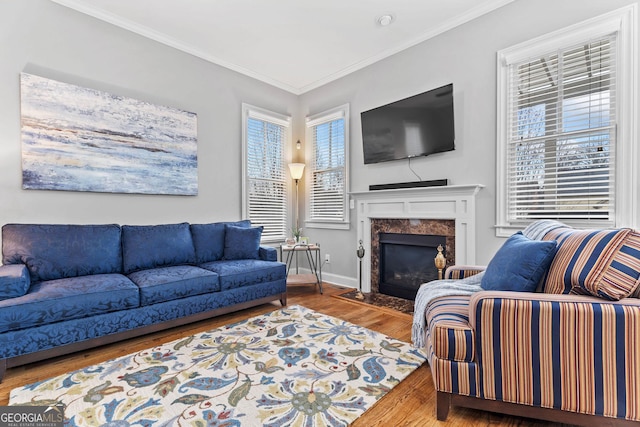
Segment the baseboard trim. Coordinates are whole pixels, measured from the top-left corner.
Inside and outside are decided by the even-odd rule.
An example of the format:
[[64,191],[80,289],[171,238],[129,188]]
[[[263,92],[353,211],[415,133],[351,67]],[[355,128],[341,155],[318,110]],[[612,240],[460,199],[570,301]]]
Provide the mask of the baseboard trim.
[[[322,271],[322,281],[333,285],[356,289],[358,288],[358,283],[357,278],[354,278],[331,273],[330,272]],[[311,274],[311,272],[308,268],[304,268],[300,267],[299,270],[301,274]]]

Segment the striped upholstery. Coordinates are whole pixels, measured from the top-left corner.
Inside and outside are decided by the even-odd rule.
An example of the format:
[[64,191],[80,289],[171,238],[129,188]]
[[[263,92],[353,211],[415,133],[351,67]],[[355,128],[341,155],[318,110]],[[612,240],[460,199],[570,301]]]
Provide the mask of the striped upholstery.
[[527,405],[640,421],[640,307],[640,300],[630,299],[614,303],[591,297],[567,295],[516,294],[508,292],[480,292],[472,297],[470,302],[471,324],[476,333],[479,397]]
[[[443,314],[448,303],[457,312],[462,311],[462,297],[443,297],[433,302],[428,309],[429,327],[426,333],[427,350],[435,386],[438,391],[545,408],[550,408],[586,414],[640,421],[640,304],[640,300],[629,299],[619,302],[610,302],[590,296],[519,293],[504,291],[482,291],[469,298],[468,311],[471,315],[469,326],[473,330],[475,355],[472,361],[455,360],[437,347],[444,344],[433,336],[438,329],[433,324],[457,321]],[[430,314],[435,309],[439,314]]]
[[[439,391],[473,396],[477,396],[477,386],[478,382],[477,373],[477,363],[471,362],[448,360],[450,344],[453,344],[453,353],[457,353],[456,349],[462,349],[455,341],[453,343],[446,339],[442,341],[433,339],[434,333],[440,336],[447,335],[446,331],[449,324],[454,331],[459,330],[469,329],[468,318],[469,297],[443,297],[430,304],[427,310],[428,315],[425,342],[435,388]],[[465,300],[456,302],[450,301],[451,311],[457,311],[460,316],[446,314],[449,300]],[[439,314],[431,315],[432,310],[436,310]],[[440,349],[443,344],[447,347],[444,351]],[[467,345],[466,339],[459,342]],[[464,314],[459,313],[464,310]]]
[[[436,391],[524,405],[640,422],[640,232],[628,229],[583,231],[570,228],[556,221],[539,221],[526,228],[524,234],[531,238],[558,241],[559,249],[545,281],[545,293],[494,291],[480,291],[469,297],[449,296],[439,298],[429,303],[425,314],[427,321],[425,340]],[[466,278],[481,271],[482,267],[456,266],[447,269],[445,279]],[[601,420],[594,419],[594,425],[599,425]]]
[[478,397],[478,367],[477,363],[457,362],[438,358],[434,358],[430,363],[432,375],[437,391],[452,393],[474,397]]
[[445,297],[436,299],[429,304],[426,317],[427,325],[434,348],[434,353],[436,357],[453,361],[461,361],[466,362],[474,360],[474,335],[473,331],[469,325],[469,300],[470,296],[458,296],[454,297]]
[[443,279],[451,279],[458,280],[466,278],[472,276],[481,272],[485,270],[487,266],[472,266],[460,265],[457,265],[446,268]]
[[631,297],[640,298],[640,232],[634,230],[628,235],[626,240],[618,255],[613,261],[626,267],[619,269],[621,277],[614,277],[609,280],[616,280],[614,281],[625,280],[632,280],[635,273],[636,280],[635,283],[635,291],[631,293]]
[[552,230],[544,235],[543,240],[558,240],[558,250],[549,270],[544,287],[544,293],[558,293],[589,294],[610,300],[618,300],[629,296],[635,291],[640,275],[640,250],[637,237],[631,229],[603,230],[578,230],[568,227],[560,227]]

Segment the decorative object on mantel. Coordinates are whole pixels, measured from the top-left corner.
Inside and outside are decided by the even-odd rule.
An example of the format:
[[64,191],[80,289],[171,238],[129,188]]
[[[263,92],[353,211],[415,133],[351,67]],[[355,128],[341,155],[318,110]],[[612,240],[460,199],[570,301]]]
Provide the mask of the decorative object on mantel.
[[443,269],[445,268],[446,264],[446,259],[443,254],[443,249],[442,245],[438,245],[437,250],[438,252],[434,260],[435,265],[438,270],[438,280],[442,280],[443,278]]
[[349,425],[426,361],[426,353],[406,343],[354,324],[299,306],[290,306],[278,310],[195,335],[12,390],[10,396],[10,405],[30,405],[60,402],[66,405],[65,414],[70,425],[148,425],[154,420],[159,425],[291,426]]
[[362,258],[363,258],[365,254],[365,250],[363,246],[363,242],[361,239],[359,242],[359,246],[356,252],[357,256],[359,259],[359,287],[357,292],[355,296],[356,299],[363,300],[364,296],[362,292]]
[[197,195],[197,115],[193,113],[48,79],[25,73],[21,73],[21,104],[23,189],[178,195]]

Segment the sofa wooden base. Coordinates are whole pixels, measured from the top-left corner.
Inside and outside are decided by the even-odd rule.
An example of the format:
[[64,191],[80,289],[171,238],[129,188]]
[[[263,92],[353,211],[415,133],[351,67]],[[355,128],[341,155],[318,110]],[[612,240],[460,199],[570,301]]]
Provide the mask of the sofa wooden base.
[[460,395],[437,391],[436,404],[437,419],[440,421],[446,420],[451,406],[457,406],[499,413],[543,420],[561,423],[586,426],[591,427],[595,425],[599,427],[614,426],[639,426],[637,421],[627,420],[569,412],[557,409],[553,409],[530,406]]
[[7,369],[51,358],[69,354],[80,351],[136,337],[203,320],[249,308],[268,303],[275,300],[279,300],[283,307],[287,305],[287,295],[285,291],[284,293],[274,295],[208,311],[197,313],[192,315],[125,331],[70,344],[19,356],[6,359],[0,359],[0,382],[2,382]]

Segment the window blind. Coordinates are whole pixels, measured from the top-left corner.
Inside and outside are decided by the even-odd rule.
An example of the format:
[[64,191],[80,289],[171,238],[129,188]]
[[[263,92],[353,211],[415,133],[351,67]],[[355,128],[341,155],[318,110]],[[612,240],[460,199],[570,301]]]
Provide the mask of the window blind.
[[616,39],[614,34],[594,40],[508,65],[509,80],[508,84],[507,191],[508,220],[512,223],[525,222],[541,218],[580,221],[598,221],[603,225],[614,222],[615,214],[616,100]]
[[262,237],[263,241],[273,241],[284,240],[287,234],[287,183],[285,154],[286,138],[286,127],[282,124],[274,123],[262,118],[248,117],[247,122],[247,147],[246,152],[247,190],[247,209],[248,217],[254,225],[260,225],[264,227]]
[[310,212],[309,216],[311,220],[328,221],[344,221],[345,217],[346,190],[345,177],[345,119],[342,117],[312,126],[313,150],[314,154],[311,174],[310,203]]

